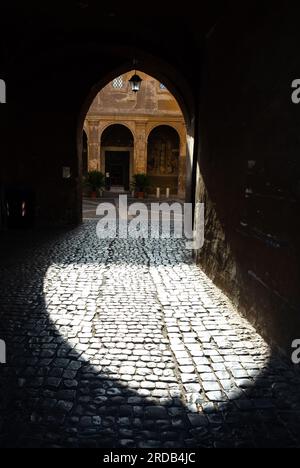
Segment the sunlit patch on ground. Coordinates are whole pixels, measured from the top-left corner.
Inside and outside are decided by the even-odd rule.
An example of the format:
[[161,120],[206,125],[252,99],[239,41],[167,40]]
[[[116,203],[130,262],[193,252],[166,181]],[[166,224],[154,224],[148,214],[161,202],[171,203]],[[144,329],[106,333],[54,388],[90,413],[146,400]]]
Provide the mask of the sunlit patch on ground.
[[273,353],[251,326],[236,312],[228,301],[193,261],[182,240],[125,240],[121,239],[99,240],[96,235],[96,221],[89,221],[79,228],[35,243],[34,252],[29,249],[25,256],[4,262],[1,271],[2,288],[1,297],[1,336],[5,336],[10,354],[8,366],[0,368],[2,388],[2,440],[4,445],[31,446],[182,447],[297,445],[300,406],[298,401],[299,377],[289,363]]

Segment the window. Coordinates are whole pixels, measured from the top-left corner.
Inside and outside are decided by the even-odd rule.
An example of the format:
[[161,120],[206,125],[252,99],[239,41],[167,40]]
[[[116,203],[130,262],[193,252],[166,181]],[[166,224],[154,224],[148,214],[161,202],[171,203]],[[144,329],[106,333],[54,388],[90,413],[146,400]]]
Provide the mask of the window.
[[120,76],[116,78],[112,81],[112,87],[115,89],[122,89],[124,84],[123,76]]

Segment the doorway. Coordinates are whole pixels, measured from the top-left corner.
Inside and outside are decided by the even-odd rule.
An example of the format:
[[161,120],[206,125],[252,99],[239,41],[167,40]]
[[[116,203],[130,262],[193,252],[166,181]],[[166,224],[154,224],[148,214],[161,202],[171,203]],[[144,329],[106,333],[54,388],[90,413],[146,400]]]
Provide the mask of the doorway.
[[109,174],[110,186],[112,188],[117,188],[121,190],[128,191],[129,189],[129,181],[130,177],[129,173],[130,159],[130,151],[105,151],[105,170],[106,174]]

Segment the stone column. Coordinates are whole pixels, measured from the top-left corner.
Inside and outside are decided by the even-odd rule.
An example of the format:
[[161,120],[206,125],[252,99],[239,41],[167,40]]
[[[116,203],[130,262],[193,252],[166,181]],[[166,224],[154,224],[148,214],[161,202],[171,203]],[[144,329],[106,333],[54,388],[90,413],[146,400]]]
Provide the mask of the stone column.
[[101,148],[100,134],[99,121],[89,121],[88,124],[88,171],[97,170],[101,170],[100,154]]
[[147,173],[147,152],[146,129],[146,122],[136,122],[135,129],[136,136],[135,140],[134,153],[134,174],[143,173]]
[[186,185],[186,155],[187,145],[185,133],[185,128],[184,131],[180,132],[180,146],[179,161],[178,170],[179,168],[178,183],[178,196],[183,198],[185,197]]

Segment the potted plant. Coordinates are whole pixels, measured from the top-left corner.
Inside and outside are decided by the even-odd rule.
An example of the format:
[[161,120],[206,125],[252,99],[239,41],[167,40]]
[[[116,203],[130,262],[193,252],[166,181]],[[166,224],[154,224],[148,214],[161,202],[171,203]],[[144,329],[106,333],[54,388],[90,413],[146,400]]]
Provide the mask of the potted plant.
[[93,170],[95,171],[89,171],[85,179],[85,184],[91,191],[91,197],[95,199],[96,198],[99,193],[105,186],[105,177],[103,173],[99,171]]
[[147,174],[140,173],[142,174],[135,174],[133,177],[132,187],[134,188],[135,192],[137,198],[144,198],[146,190],[150,186],[150,182]]

